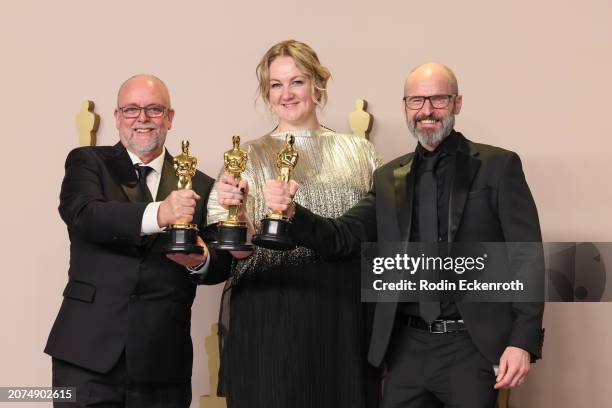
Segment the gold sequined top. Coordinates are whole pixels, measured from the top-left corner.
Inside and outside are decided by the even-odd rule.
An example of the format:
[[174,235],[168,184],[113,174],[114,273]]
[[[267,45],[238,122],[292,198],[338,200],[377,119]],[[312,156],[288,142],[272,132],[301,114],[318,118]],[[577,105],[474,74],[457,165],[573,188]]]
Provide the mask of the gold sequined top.
[[[296,137],[294,146],[299,153],[299,160],[290,177],[301,185],[294,199],[298,203],[319,215],[329,217],[338,217],[364,197],[371,187],[373,171],[381,164],[381,160],[373,145],[365,139],[357,136],[336,133],[329,130],[296,130],[285,132],[273,133],[245,143],[240,147],[248,153],[248,164],[242,177],[248,181],[249,191],[246,204],[248,215],[258,230],[260,221],[269,211],[265,206],[264,191],[266,179],[277,179],[277,169],[275,165],[278,152],[285,147],[285,135],[292,134]],[[256,247],[253,256],[233,263],[231,276],[234,282],[241,277],[274,266],[287,266],[315,262],[319,257],[315,252],[301,246],[291,251],[277,251]],[[228,211],[217,203],[217,183],[210,193],[208,204],[208,224],[215,223],[227,217]]]

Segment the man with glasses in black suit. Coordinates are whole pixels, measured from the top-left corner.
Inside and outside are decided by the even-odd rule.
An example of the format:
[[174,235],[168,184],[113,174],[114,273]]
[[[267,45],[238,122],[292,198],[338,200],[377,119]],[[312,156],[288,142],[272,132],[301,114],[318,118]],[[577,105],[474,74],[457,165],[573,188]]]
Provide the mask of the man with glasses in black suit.
[[70,266],[68,283],[63,293],[64,299],[44,351],[53,357],[53,386],[76,386],[76,403],[54,403],[59,406],[151,407],[155,406],[190,407],[191,396],[192,346],[190,335],[191,305],[203,273],[211,274],[230,266],[213,251],[209,251],[200,236],[197,243],[202,246],[202,253],[164,255],[162,249],[164,228],[172,224],[194,223],[201,228],[206,224],[206,202],[214,180],[201,172],[196,172],[190,189],[177,190],[178,179],[174,170],[172,157],[164,148],[167,131],[171,128],[174,115],[166,85],[157,77],[150,75],[137,75],[125,81],[119,89],[115,116],[120,142],[113,146],[85,147],[75,149],[68,155],[60,196],[59,212],[67,226],[70,240]]
[[[407,242],[437,243],[472,242],[540,242],[541,236],[536,207],[523,173],[518,154],[496,147],[472,142],[454,129],[455,115],[460,113],[463,102],[454,73],[444,65],[431,63],[418,66],[407,76],[403,100],[408,128],[419,143],[415,150],[388,163],[375,172],[373,186],[368,196],[338,219],[321,218],[292,201],[299,186],[296,182],[269,181],[266,190],[267,205],[274,210],[281,210],[292,219],[292,237],[297,244],[314,249],[328,257],[353,256],[360,251],[361,242],[375,241],[379,243]],[[387,408],[414,408],[437,406],[460,408],[494,408],[498,388],[516,387],[525,381],[532,361],[541,357],[543,303],[512,302],[480,303],[430,300],[400,303],[394,301],[377,303],[368,358],[375,367],[385,363],[388,370],[384,385],[382,407]]]

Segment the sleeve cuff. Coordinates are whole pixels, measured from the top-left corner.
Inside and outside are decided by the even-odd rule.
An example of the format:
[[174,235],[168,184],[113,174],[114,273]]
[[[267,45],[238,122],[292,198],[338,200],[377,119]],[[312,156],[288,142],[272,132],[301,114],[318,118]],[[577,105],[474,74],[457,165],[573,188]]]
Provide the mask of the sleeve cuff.
[[189,272],[193,275],[200,275],[200,277],[203,277],[207,272],[209,268],[210,260],[210,254],[209,254],[206,259],[203,263],[194,267],[190,267],[188,266],[186,267]]
[[157,215],[159,207],[162,202],[152,202],[147,205],[143,214],[142,222],[141,227],[141,235],[150,235],[160,233],[164,231],[164,229],[159,227],[157,220]]

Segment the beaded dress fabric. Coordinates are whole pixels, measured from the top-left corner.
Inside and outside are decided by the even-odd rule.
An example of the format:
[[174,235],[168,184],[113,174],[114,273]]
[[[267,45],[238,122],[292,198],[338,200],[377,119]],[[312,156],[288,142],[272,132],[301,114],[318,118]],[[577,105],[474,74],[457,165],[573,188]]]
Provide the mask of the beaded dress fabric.
[[[324,262],[316,252],[302,247],[290,251],[278,251],[256,248],[252,256],[244,260],[234,261],[223,297],[221,317],[223,339],[222,363],[223,383],[230,408],[283,407],[377,407],[380,383],[376,370],[366,364],[366,357],[372,306],[360,303],[360,273],[358,261]],[[241,145],[248,155],[247,167],[242,177],[248,179],[249,191],[246,205],[248,214],[258,230],[260,221],[268,212],[264,198],[265,181],[277,177],[276,154],[285,147],[285,136],[293,133],[299,160],[291,175],[300,185],[295,201],[321,216],[338,217],[364,197],[371,186],[373,171],[380,165],[380,159],[372,144],[363,138],[326,131],[297,130],[270,134]],[[217,185],[210,194],[208,209],[208,224],[215,223],[227,216],[227,211],[217,204]]]

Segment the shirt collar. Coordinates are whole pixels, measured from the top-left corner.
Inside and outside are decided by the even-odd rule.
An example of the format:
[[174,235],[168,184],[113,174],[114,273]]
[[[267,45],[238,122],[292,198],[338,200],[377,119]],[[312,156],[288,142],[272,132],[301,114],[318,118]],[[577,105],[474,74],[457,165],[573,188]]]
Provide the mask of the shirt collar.
[[420,158],[427,157],[432,155],[436,155],[442,152],[448,155],[455,155],[457,151],[459,138],[458,133],[453,129],[449,135],[440,143],[434,151],[430,152],[424,148],[420,143],[418,143],[415,151],[416,155]]
[[[165,147],[161,154],[154,159],[146,165],[152,168],[156,173],[161,174],[162,169],[164,160],[165,152]],[[131,160],[134,165],[140,164],[144,165],[141,159],[133,153],[126,149],[129,156]]]

